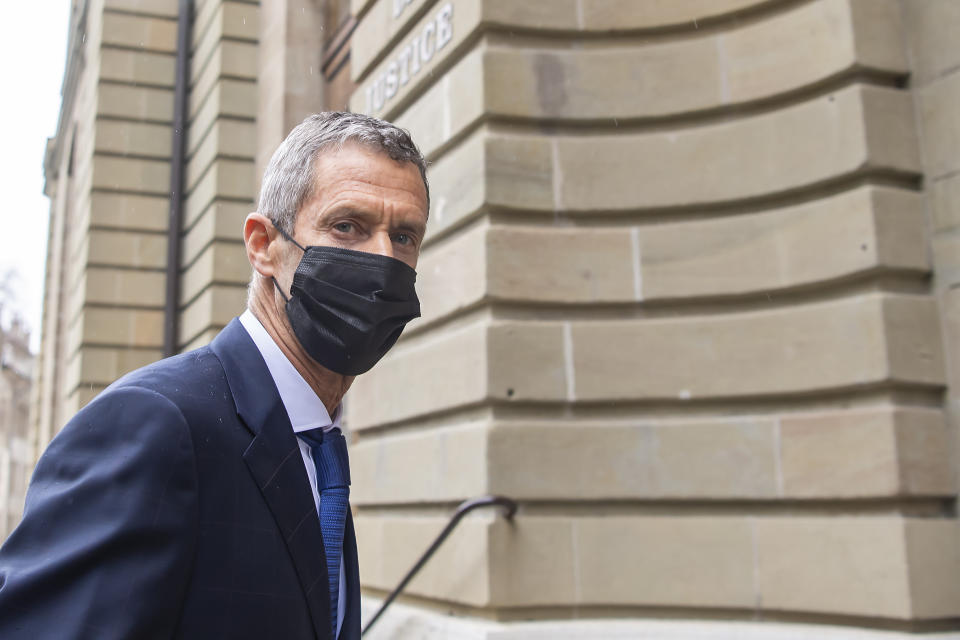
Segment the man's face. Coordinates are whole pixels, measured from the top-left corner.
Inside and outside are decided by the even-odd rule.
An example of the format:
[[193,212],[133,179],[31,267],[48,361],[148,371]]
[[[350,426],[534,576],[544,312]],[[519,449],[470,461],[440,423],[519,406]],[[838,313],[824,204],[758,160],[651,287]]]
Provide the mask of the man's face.
[[305,203],[298,213],[292,235],[303,246],[332,246],[394,257],[415,269],[426,227],[428,213],[425,188],[418,168],[413,163],[398,163],[385,155],[368,150],[358,145],[348,144],[338,151],[324,153],[315,161],[316,189],[312,198]]

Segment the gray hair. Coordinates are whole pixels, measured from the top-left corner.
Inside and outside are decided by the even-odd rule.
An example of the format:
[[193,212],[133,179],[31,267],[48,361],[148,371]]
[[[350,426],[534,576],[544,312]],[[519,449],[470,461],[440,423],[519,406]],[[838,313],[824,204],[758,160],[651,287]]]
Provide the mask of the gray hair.
[[331,147],[340,148],[347,143],[355,143],[375,152],[383,153],[395,161],[412,163],[419,169],[427,195],[427,204],[429,210],[429,188],[426,175],[426,161],[407,131],[382,120],[361,114],[342,112],[324,112],[309,116],[291,131],[274,153],[264,173],[258,204],[258,212],[268,217],[282,230],[292,235],[297,212],[313,195],[316,183],[315,167],[318,154]]

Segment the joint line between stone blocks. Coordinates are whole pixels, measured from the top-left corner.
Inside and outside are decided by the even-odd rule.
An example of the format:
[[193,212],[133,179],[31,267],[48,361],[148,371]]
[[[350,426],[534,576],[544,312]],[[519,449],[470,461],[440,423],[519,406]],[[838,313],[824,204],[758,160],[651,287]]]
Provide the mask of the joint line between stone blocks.
[[566,389],[567,400],[571,402],[575,401],[576,397],[575,390],[575,374],[574,357],[572,333],[572,324],[566,321],[563,326],[563,340]]
[[640,231],[638,227],[632,227],[631,232],[632,262],[633,276],[634,296],[636,301],[643,301],[642,255],[640,237]]

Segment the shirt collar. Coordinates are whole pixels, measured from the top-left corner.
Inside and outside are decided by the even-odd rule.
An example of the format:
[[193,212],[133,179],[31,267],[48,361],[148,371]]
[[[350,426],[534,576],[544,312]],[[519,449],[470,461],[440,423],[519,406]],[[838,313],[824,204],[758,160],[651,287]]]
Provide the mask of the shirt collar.
[[332,419],[323,403],[285,355],[254,314],[248,309],[238,318],[254,342],[265,362],[278,391],[295,433],[321,428],[327,431],[341,425],[342,405],[337,406]]

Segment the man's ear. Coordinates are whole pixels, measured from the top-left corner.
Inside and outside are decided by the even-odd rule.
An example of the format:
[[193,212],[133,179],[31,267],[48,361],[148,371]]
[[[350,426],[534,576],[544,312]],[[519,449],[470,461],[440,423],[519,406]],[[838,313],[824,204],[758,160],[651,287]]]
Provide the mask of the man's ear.
[[275,276],[279,267],[280,252],[274,243],[278,240],[278,234],[271,221],[260,213],[252,212],[246,217],[243,228],[244,241],[249,262],[255,271],[266,278],[270,278]]

